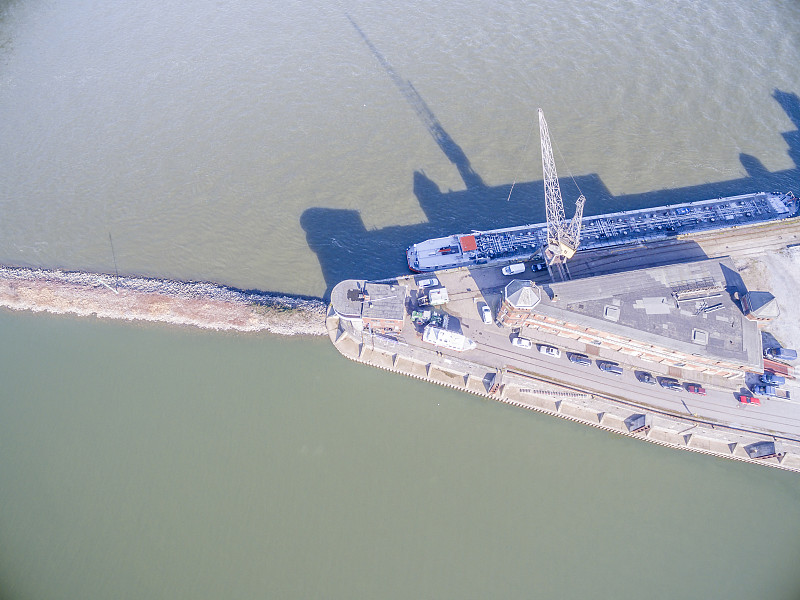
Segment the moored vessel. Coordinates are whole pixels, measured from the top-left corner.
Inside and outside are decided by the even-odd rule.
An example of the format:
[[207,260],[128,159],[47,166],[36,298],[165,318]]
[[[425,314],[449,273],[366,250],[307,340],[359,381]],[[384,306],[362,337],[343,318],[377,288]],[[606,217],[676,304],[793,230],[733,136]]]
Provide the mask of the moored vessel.
[[[591,216],[582,218],[581,250],[593,249],[668,239],[681,235],[727,229],[761,223],[782,220],[796,216],[798,212],[798,198],[791,192],[759,192],[735,196]],[[547,222],[494,230],[480,231],[429,239],[410,246],[407,250],[408,267],[413,271],[424,272],[486,263],[528,260],[540,257],[547,242]]]

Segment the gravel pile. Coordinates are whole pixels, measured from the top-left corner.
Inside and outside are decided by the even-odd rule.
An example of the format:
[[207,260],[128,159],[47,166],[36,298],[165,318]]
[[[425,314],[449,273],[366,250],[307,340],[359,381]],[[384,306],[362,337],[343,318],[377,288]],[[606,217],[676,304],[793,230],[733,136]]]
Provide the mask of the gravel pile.
[[323,300],[317,298],[297,297],[257,291],[246,291],[207,282],[192,282],[112,275],[100,273],[72,272],[0,266],[0,305],[12,309],[117,319],[153,321],[219,330],[266,331],[283,335],[325,335],[324,322],[327,306]]

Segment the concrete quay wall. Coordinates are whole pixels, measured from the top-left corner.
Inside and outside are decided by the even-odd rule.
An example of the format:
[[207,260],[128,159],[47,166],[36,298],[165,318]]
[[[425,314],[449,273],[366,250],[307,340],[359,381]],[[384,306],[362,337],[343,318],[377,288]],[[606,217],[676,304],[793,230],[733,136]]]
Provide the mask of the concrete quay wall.
[[[329,308],[326,324],[328,335],[339,352],[354,361],[526,409],[532,410],[662,446],[756,464],[800,473],[800,443],[757,432],[746,431],[675,415],[565,386],[525,372],[507,369],[499,373],[493,368],[461,358],[443,355],[432,349],[418,347],[384,336],[354,331]],[[763,442],[774,443],[778,456],[754,460],[748,453],[748,448]],[[499,389],[490,391],[490,377],[496,374],[502,379]],[[637,429],[643,418],[647,426]]]

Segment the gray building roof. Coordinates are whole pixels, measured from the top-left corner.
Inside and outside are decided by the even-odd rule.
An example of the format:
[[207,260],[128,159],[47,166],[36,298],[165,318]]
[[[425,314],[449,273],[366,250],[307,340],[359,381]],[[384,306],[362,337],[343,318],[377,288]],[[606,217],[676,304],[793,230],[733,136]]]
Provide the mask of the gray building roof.
[[552,284],[543,288],[542,301],[534,308],[535,313],[688,354],[702,355],[746,365],[761,371],[761,339],[756,323],[746,319],[731,294],[736,291],[743,295],[747,290],[729,258],[724,258],[624,272]]
[[365,280],[358,280],[350,279],[341,281],[335,286],[331,292],[331,305],[338,315],[348,318],[360,318]]
[[405,307],[406,287],[396,284],[366,283],[365,287],[370,299],[362,304],[362,318],[403,320],[405,315]]
[[407,288],[396,283],[375,283],[352,279],[342,281],[335,286],[331,293],[331,305],[338,315],[348,318],[396,319],[402,321],[405,315],[405,299],[407,292]]
[[752,291],[746,294],[745,301],[750,313],[758,318],[767,319],[774,319],[780,316],[780,309],[776,299],[770,292]]
[[540,293],[535,284],[527,280],[515,280],[506,285],[504,292],[505,298],[510,304],[517,308],[524,309],[530,309],[536,306],[540,300]]

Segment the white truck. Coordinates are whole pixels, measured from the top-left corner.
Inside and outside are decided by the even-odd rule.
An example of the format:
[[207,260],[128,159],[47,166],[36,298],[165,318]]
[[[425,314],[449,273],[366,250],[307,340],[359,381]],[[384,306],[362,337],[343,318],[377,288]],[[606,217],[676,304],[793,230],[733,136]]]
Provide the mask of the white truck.
[[459,352],[474,349],[477,343],[463,335],[434,326],[428,324],[423,331],[423,341],[434,345],[440,347],[451,349]]
[[506,266],[502,268],[502,274],[508,276],[525,272],[525,265],[522,263],[514,263]]
[[418,300],[419,306],[439,306],[449,302],[449,296],[446,287],[439,287],[437,288],[429,289],[427,295],[421,296]]

